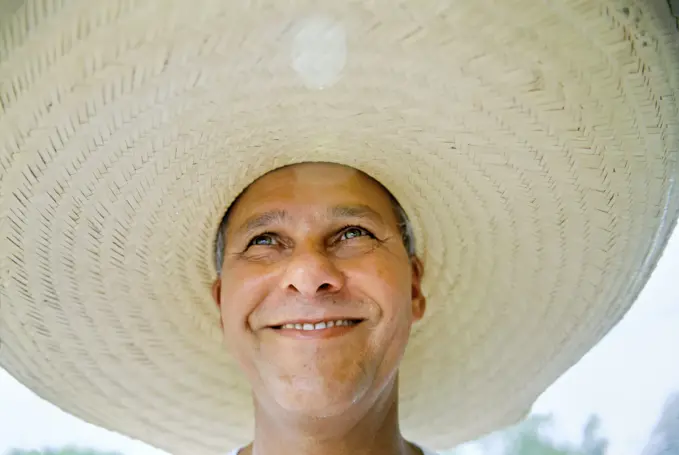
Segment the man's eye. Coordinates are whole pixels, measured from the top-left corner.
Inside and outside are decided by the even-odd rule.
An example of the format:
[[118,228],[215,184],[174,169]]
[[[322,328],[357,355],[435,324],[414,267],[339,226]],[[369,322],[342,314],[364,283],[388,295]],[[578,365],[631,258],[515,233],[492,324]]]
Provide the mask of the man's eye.
[[274,236],[267,234],[263,234],[256,236],[248,243],[248,247],[251,246],[262,246],[273,245],[275,242]]
[[341,235],[340,240],[347,240],[353,238],[364,236],[368,236],[372,238],[374,236],[370,232],[362,228],[356,227],[351,227],[344,230]]

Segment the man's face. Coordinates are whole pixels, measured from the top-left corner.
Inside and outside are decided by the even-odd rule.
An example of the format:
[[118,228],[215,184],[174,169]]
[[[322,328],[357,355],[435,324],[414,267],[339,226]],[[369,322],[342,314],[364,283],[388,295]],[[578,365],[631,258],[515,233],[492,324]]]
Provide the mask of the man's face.
[[[386,384],[393,379],[407,342],[412,322],[422,317],[425,301],[420,291],[421,263],[415,257],[411,263],[403,244],[395,213],[388,195],[378,184],[354,169],[334,164],[308,163],[280,169],[266,175],[250,186],[232,209],[227,228],[222,274],[213,287],[214,298],[220,307],[225,340],[249,379],[260,407],[278,406],[286,410],[319,417],[340,414],[355,403],[375,401]],[[303,330],[317,323],[315,330]]]

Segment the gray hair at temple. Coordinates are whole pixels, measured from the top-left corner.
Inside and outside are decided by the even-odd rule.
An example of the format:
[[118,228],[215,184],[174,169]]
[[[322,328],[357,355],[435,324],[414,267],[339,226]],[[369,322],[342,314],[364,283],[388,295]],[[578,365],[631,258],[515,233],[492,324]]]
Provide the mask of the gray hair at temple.
[[[398,225],[403,243],[409,258],[413,258],[416,252],[414,235],[411,222],[401,205],[391,193],[385,188],[390,198],[395,215],[397,219]],[[231,204],[221,221],[217,233],[215,244],[215,265],[218,277],[220,276],[224,257],[224,252],[226,240],[225,235],[226,228],[231,210],[240,196]]]

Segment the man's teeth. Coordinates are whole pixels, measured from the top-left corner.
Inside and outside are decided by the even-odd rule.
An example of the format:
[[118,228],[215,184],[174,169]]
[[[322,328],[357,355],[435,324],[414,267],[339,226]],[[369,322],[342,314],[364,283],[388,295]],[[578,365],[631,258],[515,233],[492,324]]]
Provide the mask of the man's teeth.
[[309,330],[318,330],[327,328],[331,328],[335,326],[348,326],[357,324],[355,321],[345,320],[334,320],[336,321],[320,322],[315,324],[307,323],[302,324],[298,323],[285,324],[280,327],[286,329]]

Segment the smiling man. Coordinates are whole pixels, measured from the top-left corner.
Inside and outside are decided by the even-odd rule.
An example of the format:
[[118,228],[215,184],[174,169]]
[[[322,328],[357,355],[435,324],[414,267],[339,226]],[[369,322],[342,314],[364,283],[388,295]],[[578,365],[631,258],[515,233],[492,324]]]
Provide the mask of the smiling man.
[[422,261],[414,255],[412,234],[405,213],[393,196],[379,183],[362,172],[346,166],[327,163],[303,163],[274,170],[255,181],[236,200],[221,222],[217,244],[220,275],[213,284],[213,296],[219,307],[226,342],[252,385],[255,405],[255,441],[238,454],[406,455],[423,453],[422,449],[402,437],[398,420],[398,367],[408,342],[412,324],[423,317],[426,302],[421,290]]

